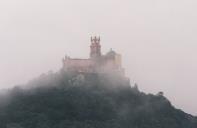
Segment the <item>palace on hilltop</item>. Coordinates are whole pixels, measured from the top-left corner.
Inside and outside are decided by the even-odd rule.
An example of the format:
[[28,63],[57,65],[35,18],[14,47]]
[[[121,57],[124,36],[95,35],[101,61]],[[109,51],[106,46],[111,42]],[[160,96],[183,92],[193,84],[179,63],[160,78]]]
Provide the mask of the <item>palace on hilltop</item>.
[[90,53],[90,57],[88,59],[74,58],[70,58],[69,56],[65,56],[65,58],[63,58],[63,70],[68,71],[74,72],[89,73],[108,73],[124,75],[124,70],[122,67],[122,62],[121,55],[112,50],[112,49],[104,55],[101,52],[101,50],[100,37],[91,37]]

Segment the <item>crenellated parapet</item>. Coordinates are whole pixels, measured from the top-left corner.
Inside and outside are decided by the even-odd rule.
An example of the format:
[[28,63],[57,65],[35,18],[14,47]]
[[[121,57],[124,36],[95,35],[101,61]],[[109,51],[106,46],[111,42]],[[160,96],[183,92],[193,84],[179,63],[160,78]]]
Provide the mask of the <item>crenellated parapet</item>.
[[98,37],[94,36],[96,37],[91,37],[91,42],[92,44],[97,43],[99,44],[100,42],[100,37]]

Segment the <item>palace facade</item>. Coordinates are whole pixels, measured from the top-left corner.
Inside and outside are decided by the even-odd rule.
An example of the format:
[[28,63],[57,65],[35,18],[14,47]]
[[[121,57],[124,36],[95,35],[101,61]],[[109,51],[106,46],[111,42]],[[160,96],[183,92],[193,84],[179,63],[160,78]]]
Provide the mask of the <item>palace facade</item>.
[[121,55],[117,53],[111,49],[110,51],[103,55],[101,52],[101,50],[100,37],[91,37],[90,54],[89,58],[85,59],[77,58],[70,58],[69,56],[65,56],[65,57],[63,60],[63,70],[68,71],[74,72],[89,73],[108,73],[119,74],[124,75],[124,70],[122,67],[122,60]]

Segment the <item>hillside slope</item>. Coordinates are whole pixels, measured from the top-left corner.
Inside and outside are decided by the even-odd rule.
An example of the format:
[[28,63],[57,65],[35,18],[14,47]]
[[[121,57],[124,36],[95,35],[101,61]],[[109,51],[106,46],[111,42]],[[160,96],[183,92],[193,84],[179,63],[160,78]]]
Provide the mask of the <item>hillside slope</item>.
[[54,74],[43,75],[36,79],[30,82],[25,86],[30,88],[24,88],[16,87],[8,91],[7,96],[1,97],[1,101],[7,101],[5,102],[1,102],[0,107],[0,127],[3,128],[197,128],[197,120],[196,118],[173,107],[169,101],[163,95],[155,95],[142,93],[135,87],[131,87],[128,81],[124,78],[113,76],[93,74],[85,74],[81,75],[77,74],[69,74],[65,72],[59,72]]

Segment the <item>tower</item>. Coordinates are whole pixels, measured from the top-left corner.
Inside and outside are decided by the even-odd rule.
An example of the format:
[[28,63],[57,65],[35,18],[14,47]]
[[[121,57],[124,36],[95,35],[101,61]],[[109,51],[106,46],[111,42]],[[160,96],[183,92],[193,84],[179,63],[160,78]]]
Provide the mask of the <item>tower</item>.
[[90,58],[97,58],[101,56],[101,48],[100,41],[100,37],[98,37],[94,36],[96,37],[91,37],[91,41],[90,52]]

